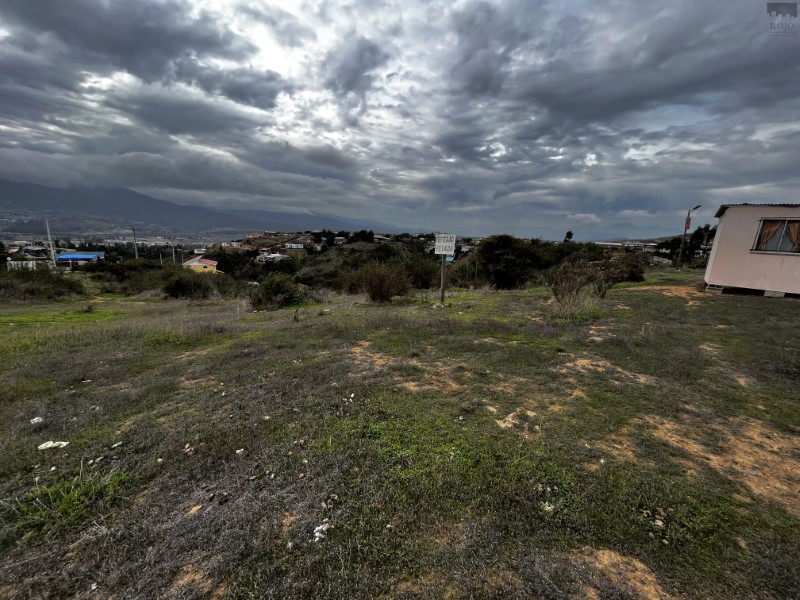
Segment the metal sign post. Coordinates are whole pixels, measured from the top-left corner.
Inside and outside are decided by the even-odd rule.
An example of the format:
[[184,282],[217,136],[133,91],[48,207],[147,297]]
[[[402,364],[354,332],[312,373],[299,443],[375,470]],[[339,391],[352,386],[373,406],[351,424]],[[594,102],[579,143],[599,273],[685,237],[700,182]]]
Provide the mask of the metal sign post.
[[444,304],[445,290],[445,255],[454,255],[456,234],[436,234],[435,254],[442,255],[441,264],[440,291],[440,302]]

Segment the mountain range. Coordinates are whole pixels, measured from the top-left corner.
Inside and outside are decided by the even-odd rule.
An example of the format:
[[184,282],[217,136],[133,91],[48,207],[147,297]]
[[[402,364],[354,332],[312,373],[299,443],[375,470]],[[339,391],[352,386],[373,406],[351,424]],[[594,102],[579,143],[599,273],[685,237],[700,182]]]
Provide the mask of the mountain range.
[[129,231],[134,227],[143,235],[169,235],[184,234],[240,237],[249,231],[301,231],[318,229],[345,230],[370,229],[383,232],[398,232],[397,227],[373,221],[351,220],[327,214],[314,212],[292,213],[247,209],[215,209],[177,204],[123,188],[89,188],[81,187],[59,188],[0,179],[0,232],[44,234],[44,218],[48,219],[52,230],[59,235],[106,235]]

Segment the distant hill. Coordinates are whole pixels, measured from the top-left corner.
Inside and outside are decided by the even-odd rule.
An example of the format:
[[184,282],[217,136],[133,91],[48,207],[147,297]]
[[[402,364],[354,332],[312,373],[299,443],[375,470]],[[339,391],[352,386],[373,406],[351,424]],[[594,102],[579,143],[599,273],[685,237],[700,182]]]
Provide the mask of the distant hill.
[[264,223],[268,225],[267,229],[274,231],[300,231],[322,229],[337,231],[344,230],[351,231],[364,229],[389,233],[400,233],[405,230],[383,223],[367,220],[351,220],[324,213],[316,213],[311,211],[304,213],[283,213],[271,211],[244,209],[219,209],[227,214],[240,218]]
[[40,233],[44,230],[43,218],[48,218],[52,229],[62,235],[85,235],[129,231],[133,226],[144,235],[187,234],[214,234],[238,237],[251,230],[298,231],[310,229],[355,230],[367,228],[383,231],[397,231],[394,227],[365,221],[351,221],[330,215],[309,213],[291,214],[257,210],[218,210],[197,206],[186,206],[159,199],[124,188],[57,188],[36,184],[0,179],[0,231]]

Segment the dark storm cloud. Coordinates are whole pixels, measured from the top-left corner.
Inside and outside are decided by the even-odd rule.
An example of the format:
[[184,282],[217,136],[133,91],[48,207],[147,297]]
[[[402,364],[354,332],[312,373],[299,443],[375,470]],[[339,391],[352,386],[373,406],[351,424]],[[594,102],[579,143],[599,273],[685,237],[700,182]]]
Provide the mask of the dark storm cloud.
[[[602,120],[672,102],[689,102],[716,107],[738,102],[751,107],[758,98],[767,105],[781,98],[797,97],[800,87],[800,65],[785,63],[785,49],[778,44],[763,44],[763,34],[753,26],[753,18],[744,18],[733,8],[723,12],[716,3],[692,4],[650,20],[646,29],[640,23],[647,21],[651,7],[633,5],[624,13],[616,13],[617,20],[639,21],[641,35],[630,33],[618,47],[595,48],[586,41],[598,35],[599,24],[584,18],[560,18],[545,32],[537,24],[546,14],[538,3],[528,2],[516,12],[481,3],[469,4],[453,17],[459,48],[452,65],[454,90],[459,93],[461,103],[469,99],[474,102],[487,95],[507,103],[504,113],[517,120],[525,113],[537,115],[539,122],[527,125],[522,135],[533,139],[566,120],[579,124]],[[595,55],[600,49],[608,54],[602,61]],[[517,15],[536,15],[536,21],[524,18]],[[713,98],[713,94],[724,94],[728,98]]]
[[334,147],[330,145],[307,149],[304,153],[305,157],[313,163],[342,170],[351,170],[355,165],[355,161],[350,158]]
[[284,80],[277,72],[267,70],[262,71],[240,68],[222,70],[204,66],[193,60],[185,60],[178,63],[175,70],[175,78],[179,81],[196,85],[207,92],[220,94],[236,102],[264,109],[274,108],[277,96],[282,92],[291,92],[293,86]]
[[[0,44],[0,85],[8,85],[12,84],[39,89],[49,86],[64,89],[74,89],[76,85],[75,71],[80,64],[70,62],[66,57],[70,51],[69,47],[46,33],[19,30],[14,32]],[[0,15],[2,15],[2,7],[0,7]]]
[[120,112],[124,112],[146,125],[154,127],[171,134],[196,134],[200,135],[223,131],[236,131],[256,126],[261,122],[250,115],[246,115],[229,106],[203,97],[199,98],[187,92],[181,95],[180,90],[168,89],[147,89],[110,97],[105,105]]
[[8,52],[0,54],[3,77],[22,85],[38,86],[47,85],[74,91],[88,70],[99,75],[108,75],[120,69],[146,82],[179,82],[196,85],[208,92],[223,95],[236,102],[266,109],[274,107],[277,94],[292,89],[277,73],[249,68],[221,69],[200,62],[209,59],[244,61],[253,54],[256,46],[205,13],[193,14],[191,4],[174,0],[100,3],[92,0],[79,0],[57,3],[21,0],[11,0],[3,3],[0,14],[13,28]]
[[258,0],[202,5],[190,0],[89,1],[4,0],[0,7],[0,176],[57,184],[134,186],[188,202],[279,203],[382,218],[409,227],[438,227],[445,223],[486,233],[493,230],[562,237],[566,229],[618,227],[621,222],[657,229],[684,210],[687,200],[702,204],[710,216],[721,201],[783,201],[800,183],[796,162],[800,151],[800,63],[795,60],[800,40],[773,40],[765,36],[763,5],[749,0],[655,3],[571,0],[499,0],[492,2],[307,1],[284,10]]
[[323,69],[326,75],[326,85],[338,95],[344,96],[350,93],[362,96],[372,87],[374,80],[372,72],[387,62],[389,57],[376,43],[363,37],[357,37],[343,43],[328,54],[323,64]]
[[543,15],[543,3],[535,0],[516,2],[501,9],[487,2],[476,2],[465,6],[453,15],[453,27],[458,41],[455,63],[452,68],[454,81],[458,84],[460,89],[471,95],[497,94],[501,91],[506,75],[505,70],[515,50],[535,34],[535,19],[541,19]]
[[94,0],[71,0],[67,2],[52,2],[48,0],[4,0],[0,12],[3,20],[13,26],[48,34],[70,49],[72,56],[86,66],[106,72],[110,69],[123,69],[147,82],[159,80],[167,74],[173,60],[192,55],[206,55],[232,59],[242,59],[251,54],[255,47],[242,37],[233,33],[207,14],[193,15],[190,4],[176,0],[121,2],[98,2]]
[[228,151],[243,163],[255,167],[271,174],[284,173],[310,178],[336,180],[344,182],[354,183],[359,177],[356,170],[357,163],[340,151],[329,146],[313,146],[302,150],[286,142],[267,141],[252,139],[244,141],[229,140]]

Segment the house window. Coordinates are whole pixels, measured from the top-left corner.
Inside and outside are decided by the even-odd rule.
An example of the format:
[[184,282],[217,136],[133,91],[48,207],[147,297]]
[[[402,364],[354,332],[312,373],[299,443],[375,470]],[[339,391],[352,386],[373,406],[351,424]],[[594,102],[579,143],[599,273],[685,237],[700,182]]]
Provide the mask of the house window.
[[762,219],[753,249],[755,251],[762,252],[785,253],[800,253],[800,219]]

